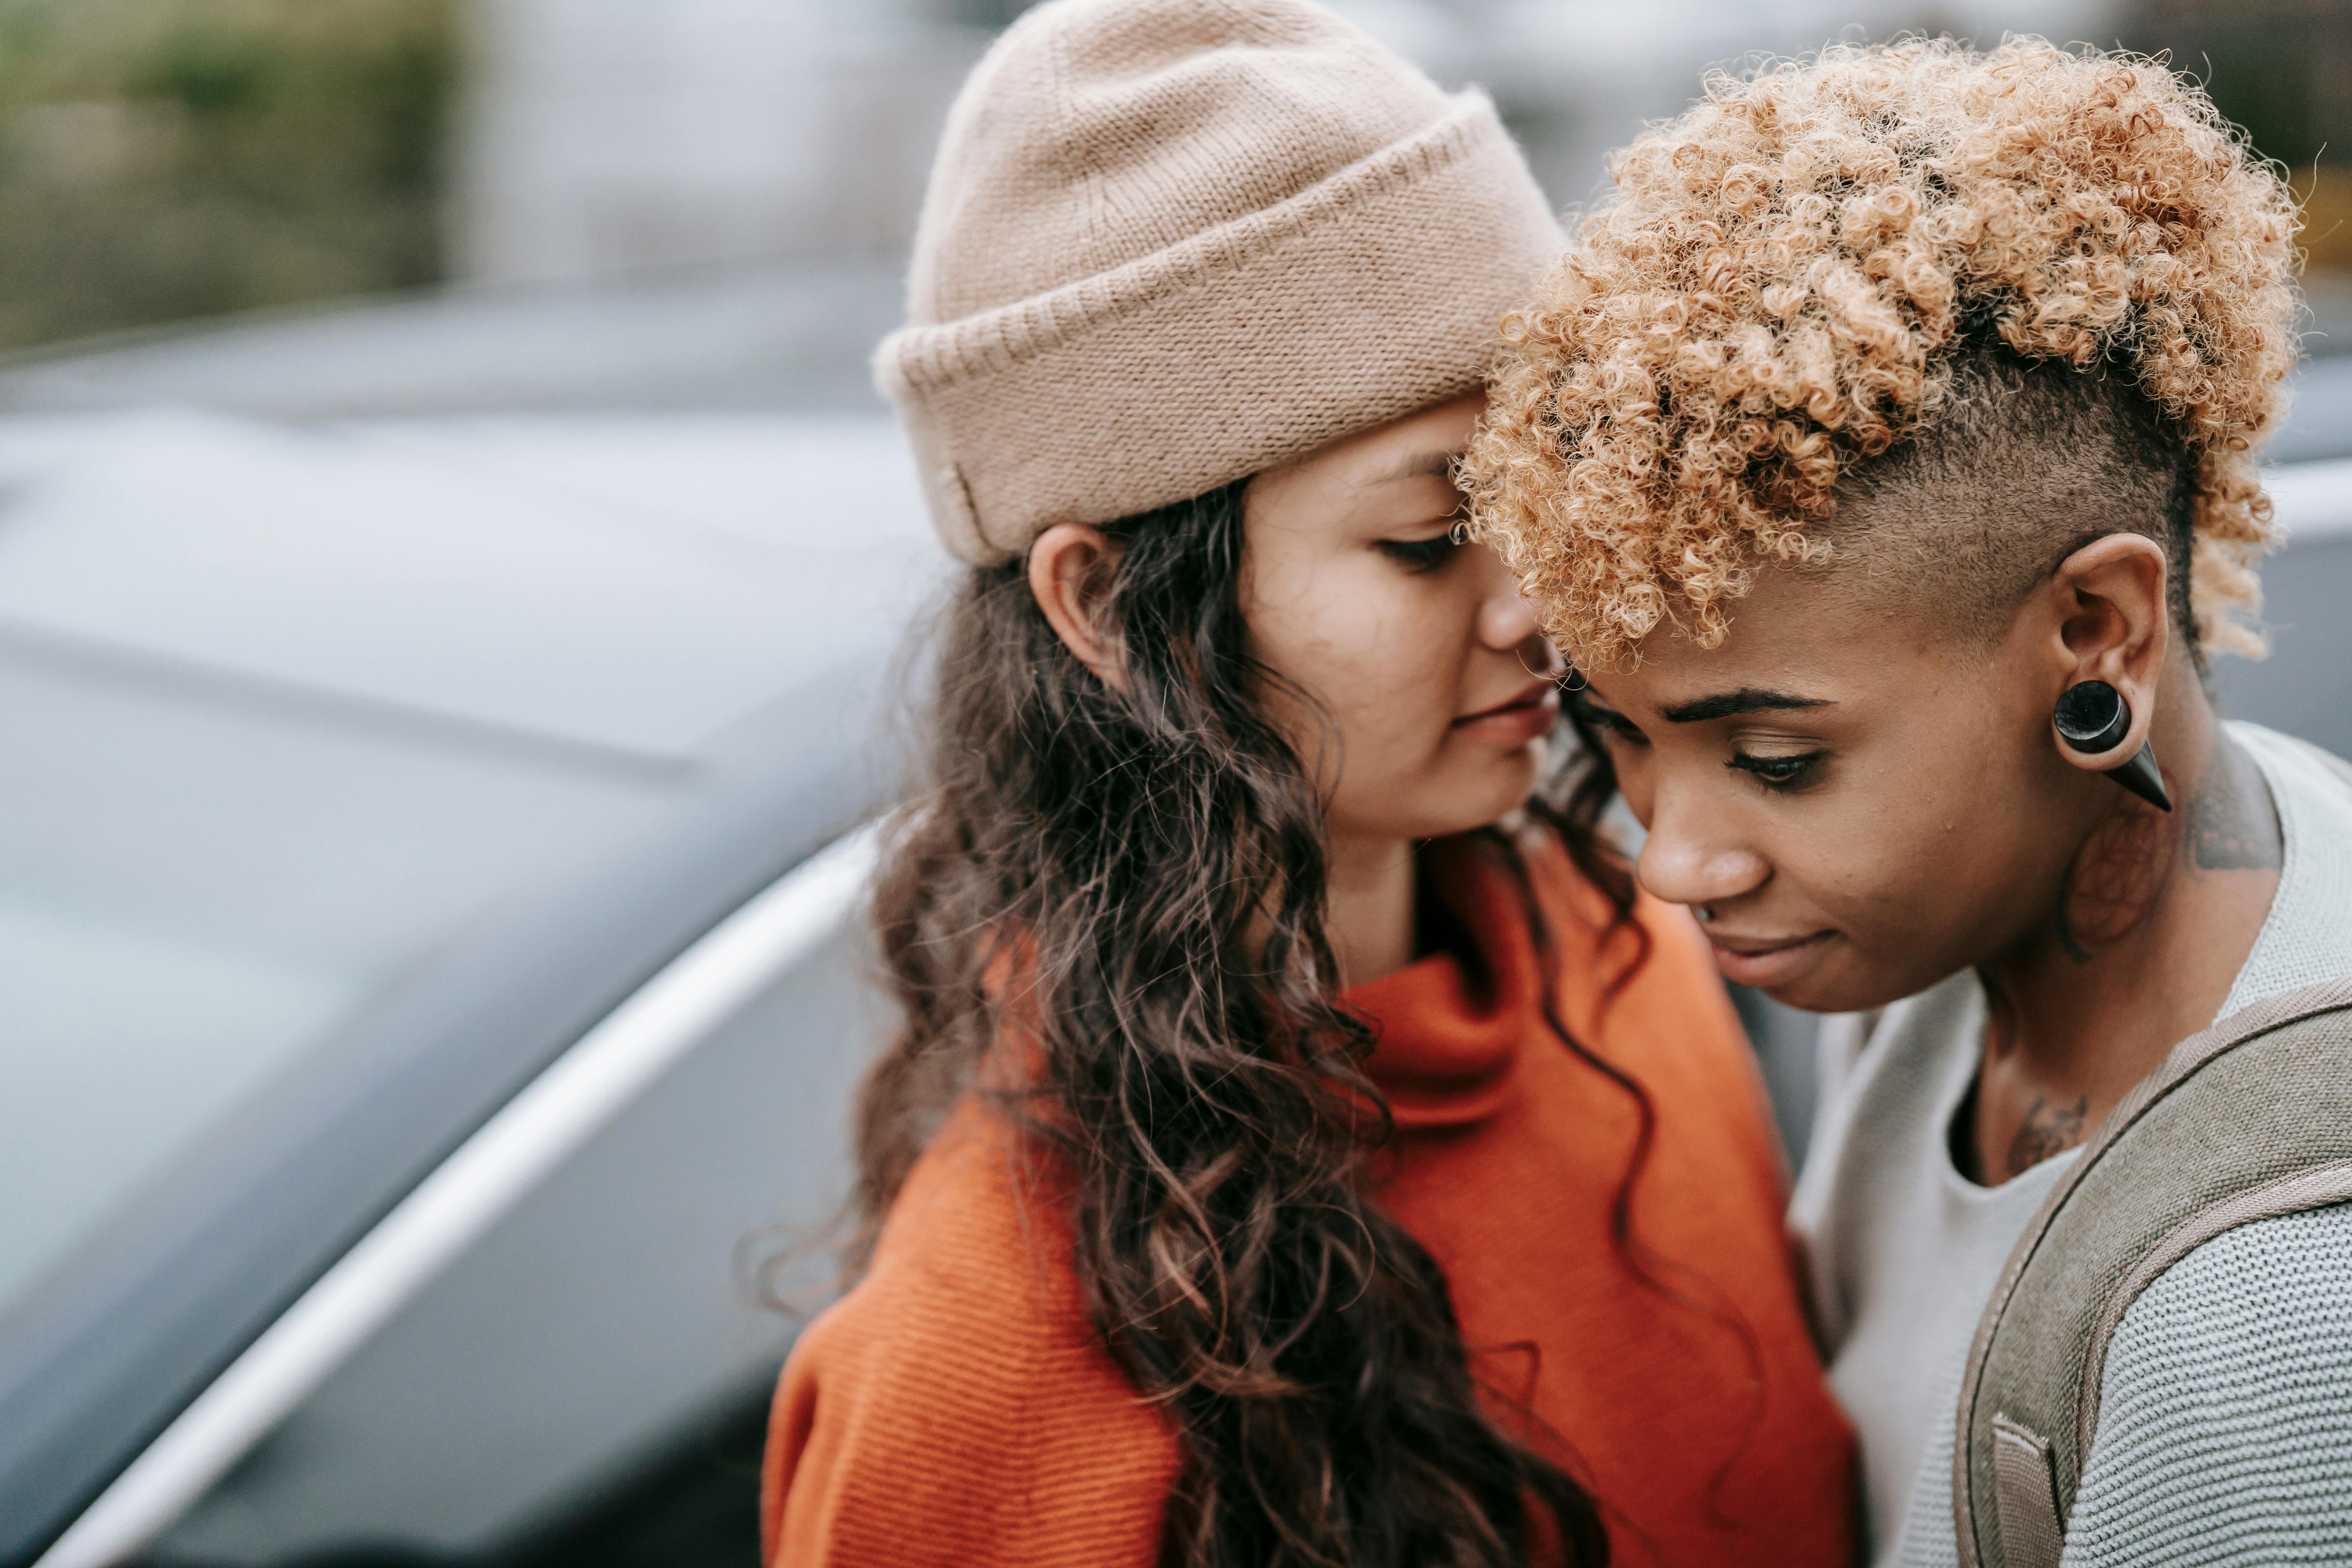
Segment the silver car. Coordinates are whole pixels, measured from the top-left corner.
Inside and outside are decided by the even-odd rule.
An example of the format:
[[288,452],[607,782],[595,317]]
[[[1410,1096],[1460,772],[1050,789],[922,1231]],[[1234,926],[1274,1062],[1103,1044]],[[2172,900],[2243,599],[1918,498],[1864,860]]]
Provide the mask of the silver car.
[[[898,435],[879,409],[617,410],[310,419],[165,406],[149,391],[122,409],[45,407],[0,421],[0,1563],[234,1563],[509,1557],[744,1559],[761,1404],[795,1321],[756,1300],[760,1260],[803,1253],[845,1194],[845,1099],[885,1026],[856,921],[875,811],[892,793],[901,644],[941,573]],[[781,1277],[789,1289],[823,1282],[814,1258]]]

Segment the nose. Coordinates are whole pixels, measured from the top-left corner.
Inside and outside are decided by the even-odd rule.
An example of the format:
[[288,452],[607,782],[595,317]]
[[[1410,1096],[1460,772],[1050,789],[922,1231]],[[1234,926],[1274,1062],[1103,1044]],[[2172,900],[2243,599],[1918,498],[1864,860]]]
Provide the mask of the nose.
[[1477,636],[1482,645],[1498,651],[1511,651],[1538,637],[1540,629],[1535,608],[1520,593],[1516,580],[1497,557],[1488,552],[1492,566],[1489,589],[1477,615]]
[[1760,889],[1771,876],[1768,859],[1739,841],[1719,810],[1706,810],[1703,802],[1675,798],[1675,792],[1661,789],[1654,802],[1648,833],[1635,867],[1640,885],[1663,900],[1687,905],[1722,905]]

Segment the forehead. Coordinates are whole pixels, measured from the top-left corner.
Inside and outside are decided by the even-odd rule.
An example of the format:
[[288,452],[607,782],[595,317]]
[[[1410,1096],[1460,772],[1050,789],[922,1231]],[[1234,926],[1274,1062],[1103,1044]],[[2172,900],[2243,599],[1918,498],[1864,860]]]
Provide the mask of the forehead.
[[1392,477],[1421,477],[1430,472],[1450,473],[1452,460],[1463,452],[1486,405],[1483,392],[1455,398],[1345,437],[1298,459],[1290,467],[1330,478],[1364,482]]
[[1595,691],[1609,700],[1652,709],[1678,707],[1740,689],[1764,689],[1835,702],[1897,680],[1917,678],[1924,667],[1939,665],[1954,653],[1945,631],[1919,616],[1906,615],[1864,566],[1821,568],[1769,564],[1758,571],[1752,591],[1729,605],[1729,632],[1717,647],[1703,647],[1678,627],[1664,625],[1641,643],[1639,666],[1630,670],[1596,670],[1588,677]]
[[1249,486],[1248,501],[1254,512],[1276,522],[1297,515],[1392,505],[1403,500],[1433,501],[1451,495],[1453,460],[1464,450],[1484,405],[1483,393],[1455,399],[1341,439],[1263,473]]

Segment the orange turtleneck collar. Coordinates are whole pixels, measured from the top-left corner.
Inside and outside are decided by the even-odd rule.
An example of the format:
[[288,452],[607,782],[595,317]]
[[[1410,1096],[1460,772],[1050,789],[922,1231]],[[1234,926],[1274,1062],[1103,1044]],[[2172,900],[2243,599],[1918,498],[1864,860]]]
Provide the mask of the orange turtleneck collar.
[[[1521,1055],[1542,1039],[1557,1040],[1544,1016],[1546,975],[1528,908],[1530,895],[1556,906],[1546,925],[1567,915],[1578,936],[1612,915],[1597,891],[1578,880],[1571,900],[1559,898],[1558,868],[1540,860],[1522,874],[1507,863],[1503,847],[1477,835],[1437,840],[1422,847],[1417,858],[1424,907],[1448,941],[1400,970],[1348,989],[1342,1000],[1375,1025],[1380,1039],[1367,1070],[1387,1097],[1400,1131],[1468,1126],[1491,1118],[1514,1093]],[[1594,942],[1592,959],[1621,968],[1639,941],[1628,931],[1622,942]]]

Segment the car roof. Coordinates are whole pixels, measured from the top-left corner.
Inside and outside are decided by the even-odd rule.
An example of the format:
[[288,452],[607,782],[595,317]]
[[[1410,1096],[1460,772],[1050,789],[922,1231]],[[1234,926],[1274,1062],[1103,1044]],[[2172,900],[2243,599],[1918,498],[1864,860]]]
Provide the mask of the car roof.
[[884,412],[866,373],[867,352],[898,321],[902,292],[897,267],[887,264],[645,274],[556,288],[467,286],[358,302],[344,300],[121,334],[100,342],[69,343],[0,358],[0,410],[28,413],[186,405],[292,421],[534,410],[784,410]]

